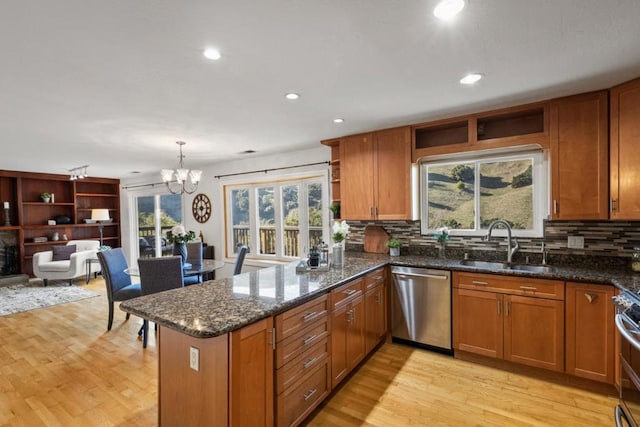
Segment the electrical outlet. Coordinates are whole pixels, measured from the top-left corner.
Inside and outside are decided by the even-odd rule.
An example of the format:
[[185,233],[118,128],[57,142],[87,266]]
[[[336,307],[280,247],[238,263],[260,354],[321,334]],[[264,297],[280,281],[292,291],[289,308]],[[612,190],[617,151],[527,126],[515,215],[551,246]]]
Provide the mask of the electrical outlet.
[[199,371],[199,349],[195,347],[191,346],[190,349],[190,368],[194,370],[195,371]]
[[568,236],[568,242],[567,247],[573,249],[583,249],[584,247],[584,237],[582,236]]

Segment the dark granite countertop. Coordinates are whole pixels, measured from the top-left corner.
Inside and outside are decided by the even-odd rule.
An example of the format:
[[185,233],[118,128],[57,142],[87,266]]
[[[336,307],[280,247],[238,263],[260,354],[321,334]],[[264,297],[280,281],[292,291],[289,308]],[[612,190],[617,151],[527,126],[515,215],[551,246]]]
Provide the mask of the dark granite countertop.
[[440,259],[422,256],[411,256],[391,257],[385,255],[356,252],[347,252],[345,258],[345,268],[322,272],[296,273],[294,263],[267,268],[221,280],[208,281],[202,284],[145,296],[122,302],[120,306],[122,310],[198,338],[207,338],[220,335],[289,309],[377,268],[390,264],[394,265],[477,272],[613,285],[619,288],[640,291],[640,273],[634,273],[630,269],[586,266],[553,266],[553,271],[540,273],[512,270],[501,270],[493,271],[483,268],[461,265],[459,260]]

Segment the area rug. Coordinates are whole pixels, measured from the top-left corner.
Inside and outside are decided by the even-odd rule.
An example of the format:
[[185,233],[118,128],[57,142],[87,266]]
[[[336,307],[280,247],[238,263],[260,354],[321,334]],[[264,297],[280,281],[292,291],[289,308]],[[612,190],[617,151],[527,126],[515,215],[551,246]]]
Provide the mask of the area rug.
[[98,296],[98,293],[75,286],[69,286],[67,283],[61,284],[50,283],[47,287],[37,284],[17,285],[0,287],[0,316],[61,304]]

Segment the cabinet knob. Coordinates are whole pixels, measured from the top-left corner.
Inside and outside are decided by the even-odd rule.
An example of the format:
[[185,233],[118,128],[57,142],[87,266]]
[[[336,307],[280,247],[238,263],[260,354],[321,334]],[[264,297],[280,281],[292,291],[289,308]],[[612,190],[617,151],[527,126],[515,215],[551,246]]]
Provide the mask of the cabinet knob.
[[584,293],[585,297],[589,302],[589,303],[593,304],[593,303],[596,299],[598,295],[596,294]]

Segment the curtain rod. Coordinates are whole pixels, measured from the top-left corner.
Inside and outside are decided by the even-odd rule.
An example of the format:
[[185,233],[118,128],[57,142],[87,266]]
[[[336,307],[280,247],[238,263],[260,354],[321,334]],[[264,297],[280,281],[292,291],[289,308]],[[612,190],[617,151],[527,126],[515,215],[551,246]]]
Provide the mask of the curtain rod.
[[[258,170],[236,173],[226,174],[214,176],[214,178],[220,179],[220,178],[232,176],[243,175],[262,172],[265,173],[272,171],[282,170],[296,168],[327,164],[325,165],[329,165],[332,163],[329,161],[324,161],[322,162],[310,163],[306,164],[291,166]],[[120,188],[124,190],[145,187],[153,187],[156,185],[164,185],[164,182],[155,182],[157,183],[140,184],[138,185],[124,186]]]
[[330,165],[332,163],[329,161],[325,161],[321,162],[311,163],[306,164],[291,166],[275,168],[263,169],[237,173],[226,174],[213,176],[218,179],[225,177],[243,175],[257,173],[261,172],[266,173],[272,171],[282,170],[296,168],[311,166],[326,164],[326,165]]
[[145,187],[153,187],[156,185],[163,185],[166,183],[162,182],[156,182],[158,183],[153,183],[141,184],[137,185],[125,186],[121,187],[121,189],[125,190],[129,189]]

